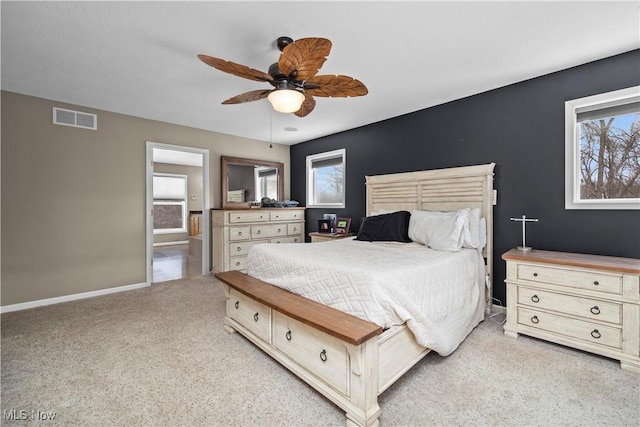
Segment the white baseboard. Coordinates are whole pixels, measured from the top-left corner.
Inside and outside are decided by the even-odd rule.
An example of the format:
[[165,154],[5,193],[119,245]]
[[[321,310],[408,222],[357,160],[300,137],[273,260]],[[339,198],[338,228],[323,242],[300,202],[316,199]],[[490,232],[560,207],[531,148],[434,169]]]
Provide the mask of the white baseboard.
[[139,284],[126,285],[94,291],[92,291],[75,294],[32,301],[4,306],[0,307],[0,313],[5,313],[29,309],[37,307],[84,299],[104,295],[121,292],[137,289],[149,286],[147,283],[137,283]]

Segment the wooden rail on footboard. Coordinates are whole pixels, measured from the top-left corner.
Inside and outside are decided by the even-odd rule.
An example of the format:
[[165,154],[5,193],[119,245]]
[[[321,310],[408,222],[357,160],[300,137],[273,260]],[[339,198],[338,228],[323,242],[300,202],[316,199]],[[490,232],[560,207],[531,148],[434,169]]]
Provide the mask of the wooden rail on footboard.
[[379,383],[378,336],[384,331],[380,326],[292,293],[236,271],[215,274],[225,287],[226,303],[225,329],[230,332],[239,332],[268,354],[278,361],[345,411],[347,426],[378,426],[380,411],[377,400]]

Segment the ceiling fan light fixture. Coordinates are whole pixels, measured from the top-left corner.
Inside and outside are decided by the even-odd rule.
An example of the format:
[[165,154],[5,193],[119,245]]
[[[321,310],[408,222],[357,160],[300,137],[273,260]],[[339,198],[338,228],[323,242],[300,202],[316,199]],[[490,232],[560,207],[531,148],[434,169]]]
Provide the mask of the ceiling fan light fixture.
[[276,111],[283,113],[292,113],[299,110],[305,98],[304,94],[297,90],[289,89],[278,89],[273,91],[268,95],[268,99]]

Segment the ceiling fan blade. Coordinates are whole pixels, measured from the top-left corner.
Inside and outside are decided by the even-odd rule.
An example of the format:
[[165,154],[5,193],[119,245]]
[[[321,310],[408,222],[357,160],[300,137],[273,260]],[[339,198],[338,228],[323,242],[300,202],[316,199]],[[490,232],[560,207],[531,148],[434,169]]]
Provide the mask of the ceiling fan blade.
[[327,97],[353,97],[366,95],[369,92],[365,85],[358,80],[349,76],[339,75],[322,75],[313,77],[305,81],[304,86],[304,92],[314,96]]
[[198,58],[208,65],[221,71],[240,77],[257,81],[265,81],[269,82],[273,81],[273,77],[266,73],[243,65],[206,55],[200,54],[199,53]]
[[304,81],[316,74],[322,66],[330,52],[332,44],[330,40],[323,38],[302,38],[287,45],[283,50],[278,62],[278,66],[284,75],[295,80]]
[[221,103],[227,105],[230,104],[235,104],[255,101],[266,98],[272,90],[271,89],[267,90],[256,90],[243,93],[228,99]]
[[316,103],[315,99],[309,94],[305,94],[305,99],[301,105],[300,109],[294,113],[296,116],[300,117],[304,117],[310,113],[311,112],[312,112],[315,107]]

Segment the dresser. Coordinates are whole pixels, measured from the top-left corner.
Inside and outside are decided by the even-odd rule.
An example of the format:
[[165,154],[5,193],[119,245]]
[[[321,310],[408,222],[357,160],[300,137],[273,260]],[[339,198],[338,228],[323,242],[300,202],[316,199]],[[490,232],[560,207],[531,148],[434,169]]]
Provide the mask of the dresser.
[[640,260],[636,259],[535,250],[525,251],[514,249],[503,254],[502,258],[506,261],[507,317],[504,329],[505,335],[517,338],[519,334],[524,334],[619,360],[622,368],[640,373]]
[[211,209],[211,218],[212,266],[214,273],[232,270],[245,270],[248,251],[253,245],[261,243],[304,243],[304,208],[258,208],[233,210],[225,209]]

